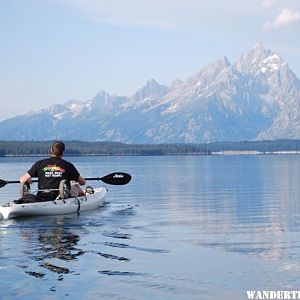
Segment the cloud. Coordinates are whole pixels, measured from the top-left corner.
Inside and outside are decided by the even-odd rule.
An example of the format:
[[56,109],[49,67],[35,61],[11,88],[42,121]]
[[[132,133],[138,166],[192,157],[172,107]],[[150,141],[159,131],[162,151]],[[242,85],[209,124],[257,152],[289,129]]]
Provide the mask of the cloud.
[[271,8],[275,6],[275,0],[263,0],[261,4],[263,6],[261,7],[267,8]]
[[196,0],[163,0],[140,1],[134,0],[84,0],[59,0],[63,3],[82,12],[90,19],[96,22],[104,23],[119,26],[137,27],[163,29],[175,28],[179,25],[185,24],[188,26],[192,23],[198,22],[199,18],[203,13],[203,6]]
[[263,29],[264,31],[273,29],[277,29],[283,27],[291,25],[291,24],[296,23],[300,21],[300,13],[296,11],[293,11],[287,8],[284,8],[276,17],[275,19],[264,24]]
[[244,21],[244,16],[248,17],[248,15],[254,16],[257,12],[257,7],[251,2],[246,2],[243,6],[237,5],[240,0],[230,0],[229,2],[221,0],[200,1],[196,0],[103,0],[47,0],[63,5],[81,12],[89,19],[99,23],[123,27],[179,30],[184,29],[200,29],[207,30],[211,28],[216,28],[220,29],[227,28],[232,28],[232,22],[238,23]]

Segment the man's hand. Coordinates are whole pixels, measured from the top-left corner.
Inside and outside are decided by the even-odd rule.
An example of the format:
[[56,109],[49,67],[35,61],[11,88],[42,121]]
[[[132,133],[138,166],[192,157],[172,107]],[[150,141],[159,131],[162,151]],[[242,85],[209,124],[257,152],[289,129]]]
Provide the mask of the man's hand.
[[27,173],[25,174],[20,178],[20,182],[22,183],[26,183],[26,182],[30,184],[32,184],[32,177]]
[[80,175],[77,182],[81,185],[85,185],[86,182],[85,179],[81,176]]

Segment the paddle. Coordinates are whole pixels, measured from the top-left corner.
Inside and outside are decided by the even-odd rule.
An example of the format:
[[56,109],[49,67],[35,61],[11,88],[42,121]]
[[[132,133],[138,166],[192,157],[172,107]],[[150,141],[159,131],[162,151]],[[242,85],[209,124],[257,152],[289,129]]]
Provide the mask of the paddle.
[[[93,180],[102,181],[107,184],[114,185],[124,185],[130,182],[131,178],[131,175],[123,172],[114,172],[102,177],[94,177],[86,178],[84,179],[88,181]],[[20,183],[20,181],[8,181],[0,179],[0,189],[8,184],[11,184]],[[32,180],[32,182],[38,182],[38,180]]]
[[98,177],[85,178],[85,180],[89,181],[90,180],[95,180],[102,181],[105,183],[112,185],[124,185],[130,182],[131,178],[131,175],[123,172],[114,172],[116,173],[111,173],[105,176],[100,178]]

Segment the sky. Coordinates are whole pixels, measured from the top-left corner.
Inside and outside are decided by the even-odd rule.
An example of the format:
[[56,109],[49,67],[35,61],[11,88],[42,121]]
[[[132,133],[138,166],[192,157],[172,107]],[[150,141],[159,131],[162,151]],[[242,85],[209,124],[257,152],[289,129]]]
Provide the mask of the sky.
[[149,80],[153,78],[160,83],[168,85],[176,79],[185,80],[210,63],[226,55],[231,62],[238,60],[243,53],[248,51],[258,43],[280,54],[300,79],[300,0],[167,0],[0,0],[0,96],[1,102],[0,121],[16,115],[43,108],[72,99],[87,101],[103,90],[109,93],[124,96],[131,96]]

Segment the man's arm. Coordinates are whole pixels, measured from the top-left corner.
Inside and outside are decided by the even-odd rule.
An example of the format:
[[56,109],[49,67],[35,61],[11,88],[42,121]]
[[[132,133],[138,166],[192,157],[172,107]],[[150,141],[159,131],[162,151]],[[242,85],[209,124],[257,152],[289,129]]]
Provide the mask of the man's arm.
[[[85,185],[86,181],[85,180],[81,175],[80,177],[80,174],[76,168],[72,163],[69,163],[69,171],[68,169],[69,180],[73,180],[77,182],[77,183],[81,185]],[[76,179],[77,178],[79,179]]]
[[23,183],[29,182],[27,183],[31,184],[32,182],[32,177],[28,174],[30,173],[28,173],[24,174],[20,179],[20,182]]

